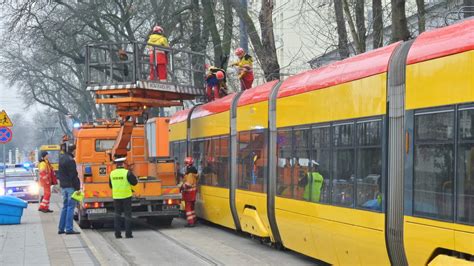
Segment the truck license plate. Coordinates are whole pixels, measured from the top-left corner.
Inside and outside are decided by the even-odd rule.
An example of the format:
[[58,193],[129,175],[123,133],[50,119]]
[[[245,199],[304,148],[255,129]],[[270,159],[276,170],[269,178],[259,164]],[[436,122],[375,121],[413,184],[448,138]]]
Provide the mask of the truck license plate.
[[163,210],[177,209],[178,207],[178,205],[173,205],[169,206],[163,206]]
[[88,214],[103,214],[107,213],[107,209],[105,208],[99,208],[95,209],[87,209],[86,212]]

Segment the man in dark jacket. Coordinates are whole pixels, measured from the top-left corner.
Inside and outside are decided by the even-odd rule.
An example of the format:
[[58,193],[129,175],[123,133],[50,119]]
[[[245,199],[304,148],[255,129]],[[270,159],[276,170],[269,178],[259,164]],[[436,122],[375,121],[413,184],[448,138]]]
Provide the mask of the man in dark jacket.
[[63,199],[63,207],[61,213],[59,225],[58,230],[58,234],[78,234],[81,232],[73,231],[73,220],[76,201],[71,198],[71,195],[76,191],[80,190],[80,181],[78,177],[77,169],[73,154],[76,146],[72,145],[62,144],[62,153],[59,160],[59,165],[58,176],[62,193]]

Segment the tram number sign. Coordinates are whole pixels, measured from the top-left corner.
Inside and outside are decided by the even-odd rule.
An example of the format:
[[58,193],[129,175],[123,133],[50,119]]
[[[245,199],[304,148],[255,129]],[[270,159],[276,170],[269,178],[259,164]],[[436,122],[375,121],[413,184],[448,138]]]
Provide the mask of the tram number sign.
[[6,127],[0,127],[0,143],[3,144],[7,143],[11,141],[13,136],[13,133],[10,128]]

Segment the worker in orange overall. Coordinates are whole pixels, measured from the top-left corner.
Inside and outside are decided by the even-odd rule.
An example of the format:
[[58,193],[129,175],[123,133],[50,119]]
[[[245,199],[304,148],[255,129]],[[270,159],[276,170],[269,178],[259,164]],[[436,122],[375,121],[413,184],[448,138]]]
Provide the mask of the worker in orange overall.
[[185,202],[185,209],[187,222],[186,227],[195,227],[196,217],[194,209],[195,205],[197,188],[197,169],[193,165],[194,162],[192,157],[186,157],[184,162],[186,166],[186,170],[183,182],[181,186],[182,198]]
[[239,61],[232,64],[232,66],[235,66],[239,68],[239,78],[241,85],[241,90],[243,91],[251,88],[254,80],[253,67],[253,59],[250,55],[245,52],[245,50],[239,47],[235,50],[235,54],[239,59]]
[[147,42],[150,53],[150,80],[155,80],[156,76],[161,81],[166,81],[167,77],[167,57],[165,51],[160,50],[155,46],[160,46],[168,48],[169,46],[168,40],[164,34],[163,28],[159,26],[154,26],[152,33],[149,37]]
[[40,162],[38,166],[40,180],[39,178],[39,185],[43,188],[44,194],[38,210],[45,213],[53,212],[53,210],[50,210],[49,207],[51,195],[51,185],[57,184],[57,180],[55,175],[54,170],[48,159],[48,152],[44,151],[41,154]]

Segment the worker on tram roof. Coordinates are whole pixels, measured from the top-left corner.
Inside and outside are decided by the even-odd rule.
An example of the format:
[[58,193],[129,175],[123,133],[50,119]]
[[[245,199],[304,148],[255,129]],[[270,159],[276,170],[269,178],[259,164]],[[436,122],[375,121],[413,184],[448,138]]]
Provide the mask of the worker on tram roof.
[[112,195],[114,202],[115,215],[114,220],[115,238],[122,238],[121,233],[121,222],[122,218],[121,216],[123,211],[125,218],[125,224],[126,238],[133,238],[131,225],[132,225],[131,219],[132,207],[132,199],[133,193],[132,186],[137,185],[138,181],[136,176],[130,171],[125,168],[126,157],[122,157],[114,160],[117,168],[110,172],[109,185],[112,190]]
[[185,208],[187,223],[186,227],[194,227],[197,219],[195,213],[195,209],[194,207],[196,199],[197,187],[197,175],[198,171],[194,166],[194,161],[192,157],[186,157],[184,162],[186,167],[186,170],[183,182],[181,186],[182,198],[185,202]]
[[162,47],[169,48],[168,38],[164,35],[164,31],[162,27],[157,25],[153,28],[152,32],[149,37],[147,42],[150,53],[150,74],[149,79],[154,81],[157,77],[161,81],[166,81],[167,77],[167,56],[165,51],[160,50],[160,46]]
[[253,67],[253,59],[244,49],[239,47],[235,50],[235,54],[239,59],[240,60],[230,65],[240,68],[239,69],[239,79],[241,83],[241,90],[243,91],[251,88],[254,80]]
[[206,65],[207,70],[206,79],[206,90],[207,100],[210,101],[223,97],[227,95],[226,74],[224,70],[220,68],[213,66],[208,66]]

